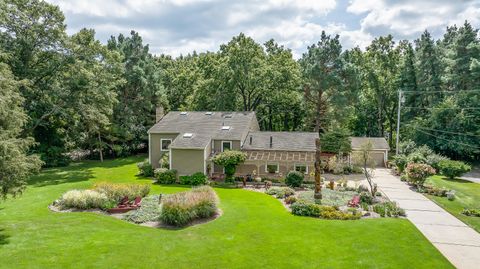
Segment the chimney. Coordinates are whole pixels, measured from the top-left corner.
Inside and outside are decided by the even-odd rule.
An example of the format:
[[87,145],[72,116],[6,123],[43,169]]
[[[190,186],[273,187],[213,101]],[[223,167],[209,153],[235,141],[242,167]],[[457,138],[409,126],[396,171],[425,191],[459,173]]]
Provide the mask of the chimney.
[[270,148],[274,147],[273,146],[273,138],[274,137],[270,136]]
[[156,118],[156,122],[158,122],[163,118],[164,114],[164,108],[161,106],[160,106],[156,108],[156,115],[155,113]]
[[252,142],[253,138],[251,135],[249,138],[249,144],[252,145]]

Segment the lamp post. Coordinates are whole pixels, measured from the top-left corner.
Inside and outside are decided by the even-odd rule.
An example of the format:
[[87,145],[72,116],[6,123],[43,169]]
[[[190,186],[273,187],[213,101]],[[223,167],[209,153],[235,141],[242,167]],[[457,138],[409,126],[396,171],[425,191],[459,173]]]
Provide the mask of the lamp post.
[[398,95],[398,103],[397,118],[397,122],[396,141],[396,155],[400,154],[399,153],[399,143],[400,133],[399,135],[400,130],[400,126],[401,110],[401,105],[404,101],[404,97],[402,92],[403,91],[399,90]]

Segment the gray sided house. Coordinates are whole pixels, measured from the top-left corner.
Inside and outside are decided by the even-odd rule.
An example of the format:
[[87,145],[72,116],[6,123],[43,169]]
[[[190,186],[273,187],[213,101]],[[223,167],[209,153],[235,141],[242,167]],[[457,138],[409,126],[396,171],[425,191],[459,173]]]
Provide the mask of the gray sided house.
[[[255,174],[259,176],[275,177],[284,176],[288,171],[295,170],[303,172],[307,175],[312,172],[315,159],[315,140],[319,134],[311,132],[266,132],[260,131],[255,112],[185,112],[173,111],[164,116],[157,113],[157,123],[148,131],[149,139],[149,161],[155,169],[160,166],[159,162],[164,154],[168,156],[170,169],[176,169],[179,175],[190,175],[197,172],[202,172],[209,175],[218,174],[223,174],[223,167],[215,165],[210,161],[215,154],[228,150],[239,150],[247,153],[247,161],[237,167],[237,175]],[[389,146],[384,138],[362,138],[352,137],[352,151],[358,150],[363,143],[370,140],[374,148],[372,154],[378,166],[384,166],[388,157]],[[323,158],[328,158],[330,154],[323,154]]]

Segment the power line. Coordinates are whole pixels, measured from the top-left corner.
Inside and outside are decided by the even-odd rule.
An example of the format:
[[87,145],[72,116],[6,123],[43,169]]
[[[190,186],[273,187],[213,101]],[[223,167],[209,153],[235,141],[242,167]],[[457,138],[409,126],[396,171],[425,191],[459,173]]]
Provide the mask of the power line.
[[461,109],[468,110],[480,110],[480,107],[462,107],[454,108],[438,107],[405,107],[405,106],[402,108],[409,109],[453,109],[451,110],[456,109],[463,110]]
[[438,91],[402,91],[402,93],[415,93],[422,94],[439,93],[455,93],[472,92],[480,92],[480,90],[466,90],[452,91],[444,90],[440,90]]
[[480,135],[473,134],[469,133],[460,133],[448,131],[434,129],[421,127],[418,127],[416,128],[426,130],[438,132],[451,134],[462,135],[467,136],[480,137]]
[[455,143],[461,145],[473,148],[478,149],[480,150],[480,147],[479,147],[472,145],[456,141],[439,137],[433,134],[423,131],[419,129],[416,129],[419,131],[427,135],[435,137],[437,139],[445,140],[446,141]]

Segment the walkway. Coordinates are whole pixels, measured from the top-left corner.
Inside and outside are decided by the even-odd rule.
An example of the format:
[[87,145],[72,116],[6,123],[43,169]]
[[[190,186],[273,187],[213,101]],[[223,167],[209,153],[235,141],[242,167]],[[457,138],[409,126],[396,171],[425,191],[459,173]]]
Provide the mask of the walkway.
[[480,183],[480,167],[476,166],[478,167],[473,167],[471,171],[460,178],[466,180],[478,183]]
[[411,190],[407,184],[403,182],[397,177],[391,174],[390,170],[386,169],[376,169],[374,181],[385,195],[392,200],[397,202],[400,206],[406,210],[407,217],[444,256],[455,266],[462,269],[479,268],[480,262],[480,234],[450,214],[433,202],[421,194]]

